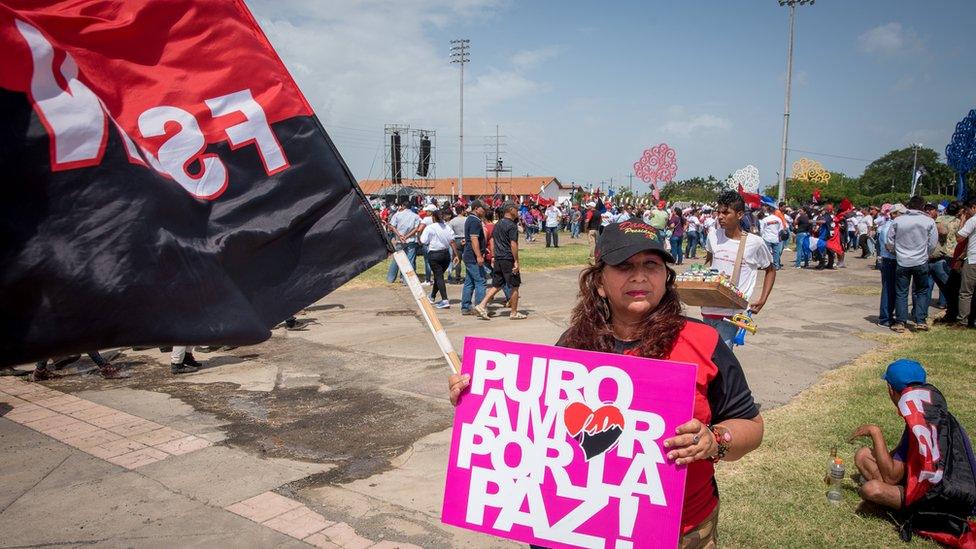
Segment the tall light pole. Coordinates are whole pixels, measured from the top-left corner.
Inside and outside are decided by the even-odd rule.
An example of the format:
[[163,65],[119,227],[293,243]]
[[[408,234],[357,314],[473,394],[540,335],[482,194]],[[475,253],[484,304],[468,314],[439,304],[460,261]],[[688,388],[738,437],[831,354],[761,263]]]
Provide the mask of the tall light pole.
[[464,65],[470,61],[468,50],[469,50],[470,39],[456,39],[451,41],[451,63],[456,63],[460,65],[460,85],[459,130],[459,157],[458,180],[458,195],[463,197],[463,158],[464,154],[463,145],[463,85]]
[[779,175],[778,202],[785,200],[785,184],[786,162],[788,143],[788,133],[790,110],[791,86],[792,64],[794,36],[795,12],[796,5],[804,5],[808,4],[813,5],[815,0],[778,0],[779,6],[788,6],[790,10],[789,15],[789,38],[787,68],[785,105],[780,170]]
[[911,179],[912,177],[910,188],[910,197],[915,195],[917,181],[918,179],[916,174],[917,172],[917,157],[918,151],[923,145],[920,143],[912,143],[911,146],[913,150],[914,154],[913,159],[913,165]]

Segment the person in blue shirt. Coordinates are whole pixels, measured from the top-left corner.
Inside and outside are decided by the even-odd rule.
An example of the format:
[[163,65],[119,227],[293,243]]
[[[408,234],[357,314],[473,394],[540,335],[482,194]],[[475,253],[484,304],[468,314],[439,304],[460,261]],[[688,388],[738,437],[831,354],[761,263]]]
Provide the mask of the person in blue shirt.
[[462,254],[462,260],[465,265],[465,277],[462,290],[461,311],[462,315],[474,314],[472,304],[472,296],[475,303],[480,303],[484,298],[486,291],[484,268],[484,252],[487,248],[482,219],[486,216],[486,206],[479,200],[474,200],[471,205],[471,214],[466,217],[464,228],[464,235],[465,245]]

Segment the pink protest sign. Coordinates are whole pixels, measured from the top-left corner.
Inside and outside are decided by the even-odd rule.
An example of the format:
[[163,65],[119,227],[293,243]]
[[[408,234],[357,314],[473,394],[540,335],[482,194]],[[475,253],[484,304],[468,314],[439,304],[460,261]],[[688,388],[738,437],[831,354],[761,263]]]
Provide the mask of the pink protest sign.
[[497,536],[553,548],[576,547],[600,548],[677,547],[687,468],[664,459],[663,441],[692,416],[696,365],[472,337],[465,339],[462,372],[472,375],[470,390],[463,395],[456,410],[442,519],[445,523]]

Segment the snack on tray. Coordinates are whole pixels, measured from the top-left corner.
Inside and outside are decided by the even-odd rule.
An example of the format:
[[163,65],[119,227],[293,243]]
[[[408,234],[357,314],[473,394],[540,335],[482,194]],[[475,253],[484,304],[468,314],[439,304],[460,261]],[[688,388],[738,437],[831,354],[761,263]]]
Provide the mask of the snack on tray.
[[730,276],[724,273],[719,273],[717,269],[709,269],[703,264],[693,264],[688,270],[683,273],[677,275],[676,280],[678,282],[690,281],[705,282],[717,282],[730,290],[739,297],[745,299],[744,295],[731,280]]

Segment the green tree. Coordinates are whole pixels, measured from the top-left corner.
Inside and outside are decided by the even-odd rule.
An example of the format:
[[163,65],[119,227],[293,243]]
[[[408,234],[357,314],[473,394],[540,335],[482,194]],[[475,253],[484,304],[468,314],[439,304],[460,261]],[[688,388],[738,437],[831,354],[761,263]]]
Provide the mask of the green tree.
[[706,178],[700,177],[696,177],[684,180],[679,180],[670,182],[661,190],[661,198],[670,201],[687,201],[707,203],[714,202],[718,195],[727,188],[725,182],[717,179],[710,175]]
[[[860,179],[860,183],[863,194],[870,196],[893,192],[909,193],[911,187],[914,152],[911,147],[898,150],[891,151],[868,165]],[[948,194],[954,183],[952,170],[940,160],[940,154],[932,149],[923,147],[918,150],[918,166],[922,166],[927,173],[920,179],[917,194]]]

